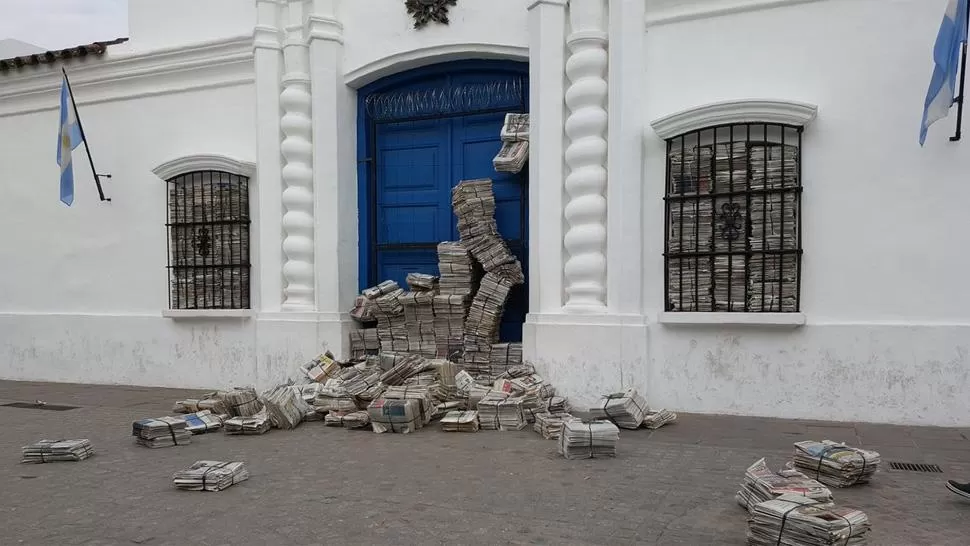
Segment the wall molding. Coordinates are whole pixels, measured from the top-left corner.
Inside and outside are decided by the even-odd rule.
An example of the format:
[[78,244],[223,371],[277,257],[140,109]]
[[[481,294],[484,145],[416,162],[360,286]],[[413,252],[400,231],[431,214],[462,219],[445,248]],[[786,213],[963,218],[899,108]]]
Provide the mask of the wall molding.
[[432,64],[468,59],[507,59],[529,61],[529,47],[479,43],[460,43],[431,46],[394,54],[378,59],[347,72],[344,78],[346,84],[353,88],[359,88],[389,75]]
[[679,22],[775,8],[818,2],[823,0],[707,0],[691,2],[685,2],[681,0],[647,0],[647,10],[645,22],[647,28]]
[[[74,92],[78,105],[92,104],[201,89],[243,84],[254,82],[253,55],[253,34],[248,34],[188,45],[154,50],[115,57],[109,52],[102,57],[72,64],[69,71]],[[60,65],[40,65],[21,74],[0,77],[0,117],[25,114],[59,108],[57,95],[61,82]]]
[[777,99],[738,99],[706,104],[690,108],[654,120],[649,124],[660,138],[667,139],[689,132],[713,126],[740,123],[756,122],[797,126],[804,126],[817,116],[817,105],[801,102]]
[[256,175],[256,163],[237,159],[229,156],[218,154],[194,154],[177,158],[164,162],[151,171],[162,180],[166,181],[177,176],[191,172],[207,170],[221,171],[244,176],[252,180]]

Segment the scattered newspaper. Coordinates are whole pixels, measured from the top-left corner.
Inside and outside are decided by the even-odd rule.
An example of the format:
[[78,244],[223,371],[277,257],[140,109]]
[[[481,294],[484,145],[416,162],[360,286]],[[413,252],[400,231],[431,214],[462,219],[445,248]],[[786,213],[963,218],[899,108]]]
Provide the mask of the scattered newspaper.
[[43,439],[22,448],[22,463],[43,463],[65,461],[81,461],[93,455],[94,451],[89,439],[67,439],[55,440]]
[[176,472],[173,476],[174,486],[179,489],[194,491],[220,491],[249,478],[248,470],[243,462],[197,461],[190,468]]
[[189,444],[191,434],[187,429],[186,420],[182,417],[165,417],[149,418],[136,421],[132,423],[132,435],[136,437],[136,442],[144,447],[155,448],[170,447]]
[[667,424],[675,422],[677,418],[677,414],[665,409],[662,409],[654,411],[648,411],[644,418],[643,423],[644,426],[649,429],[657,429]]
[[803,496],[786,494],[774,499],[755,504],[748,519],[747,544],[751,546],[857,546],[866,544],[871,527],[867,515],[860,510],[839,506],[830,502],[820,502]]
[[874,451],[856,448],[828,440],[820,441],[803,441],[794,443],[793,466],[827,485],[841,488],[869,482],[873,474],[878,471],[881,460],[880,454]]
[[558,447],[558,452],[567,459],[581,459],[603,457],[616,457],[616,446],[619,436],[619,430],[616,425],[608,421],[597,421],[583,422],[577,419],[563,421]]
[[770,470],[767,465],[766,460],[762,458],[747,469],[740,489],[735,496],[738,503],[750,511],[755,504],[787,494],[798,495],[822,502],[832,502],[832,491],[821,483],[796,470],[783,469],[776,473]]
[[601,402],[589,409],[592,419],[606,419],[621,428],[630,429],[636,429],[641,426],[648,411],[648,407],[644,398],[634,389],[628,389],[627,391],[603,396]]

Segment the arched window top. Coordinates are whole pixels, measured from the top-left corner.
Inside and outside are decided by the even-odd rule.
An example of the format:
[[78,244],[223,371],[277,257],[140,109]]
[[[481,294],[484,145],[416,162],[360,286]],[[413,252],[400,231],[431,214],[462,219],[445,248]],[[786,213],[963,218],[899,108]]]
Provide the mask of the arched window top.
[[256,171],[256,163],[244,161],[229,156],[218,154],[196,154],[177,158],[166,162],[153,169],[153,173],[161,179],[167,181],[178,176],[199,171],[211,171],[224,172],[254,179]]
[[706,104],[681,111],[657,119],[651,122],[651,126],[659,137],[666,140],[698,130],[727,125],[751,123],[763,123],[797,127],[802,127],[815,118],[817,113],[817,105],[801,102],[776,99],[739,99]]

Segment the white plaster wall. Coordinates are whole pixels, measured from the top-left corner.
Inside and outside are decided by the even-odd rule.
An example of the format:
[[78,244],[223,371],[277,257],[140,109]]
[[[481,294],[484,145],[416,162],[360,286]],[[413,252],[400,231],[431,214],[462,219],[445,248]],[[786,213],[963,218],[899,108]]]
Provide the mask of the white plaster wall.
[[[946,0],[830,0],[814,2],[770,2],[781,7],[652,25],[647,30],[644,97],[646,132],[644,198],[644,243],[644,292],[647,314],[656,318],[663,305],[664,144],[649,128],[648,121],[693,106],[726,99],[757,97],[790,99],[818,104],[818,118],[807,127],[803,139],[803,225],[802,305],[808,324],[800,329],[737,328],[652,325],[650,335],[650,403],[692,411],[947,425],[970,424],[970,382],[965,371],[970,329],[970,292],[964,289],[970,257],[964,250],[970,242],[964,203],[970,202],[970,151],[967,142],[949,143],[954,116],[933,126],[924,150],[916,142],[922,106],[932,67],[932,49]],[[715,8],[728,3],[711,0],[695,4]],[[662,21],[664,12],[648,13]]]
[[129,0],[129,41],[125,48],[134,51],[141,51],[172,47],[218,39],[252,34],[256,19],[256,6],[254,0]]

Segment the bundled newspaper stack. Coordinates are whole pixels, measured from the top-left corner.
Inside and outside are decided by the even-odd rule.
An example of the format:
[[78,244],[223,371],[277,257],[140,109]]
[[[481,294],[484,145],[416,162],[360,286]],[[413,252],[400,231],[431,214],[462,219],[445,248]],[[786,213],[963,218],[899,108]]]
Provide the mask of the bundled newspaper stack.
[[349,331],[350,358],[355,359],[363,358],[369,355],[377,355],[380,351],[380,341],[378,337],[376,328],[362,328]]
[[463,343],[465,367],[471,374],[489,374],[491,370],[491,347],[498,339],[502,316],[512,285],[511,281],[490,272],[483,277],[478,291],[474,296],[465,321]]
[[477,290],[477,284],[481,274],[480,267],[475,262],[469,250],[460,242],[445,241],[438,244],[437,249],[440,276],[438,289],[441,295],[470,296]]
[[68,439],[54,440],[44,439],[27,446],[22,446],[22,463],[42,463],[64,461],[82,461],[95,453],[89,439]]
[[398,290],[401,287],[394,281],[390,280],[386,280],[376,286],[368,288],[362,291],[361,295],[356,298],[354,306],[350,312],[351,317],[365,325],[369,325],[376,321],[374,313],[375,303],[373,301],[380,297]]
[[439,277],[434,275],[419,273],[409,273],[407,276],[406,281],[412,292],[437,292],[438,290]]
[[860,510],[839,506],[830,502],[821,502],[798,495],[788,494],[756,504],[752,509],[748,520],[747,541],[748,546],[776,546],[780,544],[788,546],[856,546],[865,545],[871,528],[867,515]]
[[332,353],[329,351],[320,355],[308,362],[303,364],[301,367],[307,377],[312,381],[322,383],[335,376],[341,370],[341,366]]
[[293,429],[302,423],[310,406],[287,385],[278,386],[263,393],[260,399],[263,404],[272,424],[281,429]]
[[620,428],[631,429],[638,429],[643,422],[648,409],[645,399],[632,388],[624,392],[610,394],[602,397],[602,402],[588,409],[593,419],[605,419],[610,421]]
[[458,219],[457,226],[461,241],[486,273],[494,273],[515,285],[524,283],[524,277],[520,263],[511,253],[505,241],[500,235],[495,218],[495,201],[491,179],[464,180],[452,189],[452,200],[453,210]]
[[231,435],[260,435],[270,430],[271,424],[270,419],[264,409],[255,415],[245,417],[241,416],[233,417],[227,420],[224,425],[225,433]]
[[649,429],[657,429],[669,423],[675,422],[677,418],[677,414],[665,409],[661,409],[654,411],[648,411],[644,418],[643,425]]
[[470,411],[449,411],[441,420],[441,427],[444,432],[478,432],[480,427],[478,415],[477,411],[472,410]]
[[217,415],[208,410],[203,410],[198,412],[187,414],[183,417],[186,423],[186,430],[193,434],[202,434],[207,432],[220,430],[223,426],[223,421],[229,418],[228,414]]
[[173,482],[175,487],[182,490],[199,491],[220,491],[249,478],[249,473],[243,462],[197,461],[187,469],[176,472],[173,476]]
[[356,429],[363,428],[370,424],[370,419],[367,411],[363,410],[348,412],[330,412],[324,417],[325,426],[343,427],[349,429]]
[[311,405],[319,392],[323,389],[324,385],[320,383],[310,382],[309,383],[297,385],[290,385],[287,387],[291,390],[307,404]]
[[504,393],[493,390],[478,402],[477,407],[479,414],[482,428],[488,430],[520,430],[528,424],[523,411],[523,397],[512,397]]
[[414,400],[418,402],[418,407],[422,425],[429,424],[436,406],[431,396],[429,386],[417,386],[405,385],[403,386],[389,386],[382,395],[385,400]]
[[228,409],[223,398],[223,393],[217,392],[209,393],[198,399],[186,399],[175,402],[173,409],[173,413],[185,414],[186,413],[192,413],[204,410],[208,410],[215,414],[223,414],[228,413]]
[[520,172],[529,156],[529,114],[515,113],[507,113],[501,133],[502,146],[499,152],[493,159],[493,167],[498,172],[516,173]]
[[[489,388],[483,390],[477,383],[470,388],[469,401],[468,406],[469,410],[476,409],[479,413],[480,427],[484,430],[501,430],[501,425],[499,404],[508,399],[509,395],[505,393]],[[480,396],[477,400],[472,396]]]
[[616,447],[619,437],[619,430],[616,425],[608,421],[597,421],[583,422],[577,419],[563,421],[559,439],[558,452],[567,459],[580,459],[616,456]]
[[422,428],[424,424],[421,417],[420,403],[416,399],[396,400],[388,400],[380,398],[371,403],[367,410],[371,423],[372,428],[375,433],[393,432],[398,433],[410,433]]
[[542,401],[539,409],[545,412],[555,414],[567,414],[571,409],[570,405],[565,397],[557,396],[553,396]]
[[460,355],[463,350],[463,343],[464,321],[467,314],[470,301],[469,296],[459,295],[438,295],[433,297],[433,309],[434,317],[433,321],[436,350],[436,356],[440,358],[451,358],[456,355]]
[[874,451],[851,447],[828,440],[821,441],[803,441],[794,443],[794,452],[793,463],[796,468],[814,477],[821,483],[840,488],[862,483],[868,483],[874,473],[878,471],[881,460],[880,454]]
[[746,470],[741,487],[735,497],[738,503],[750,511],[758,503],[787,494],[798,495],[822,502],[832,502],[832,491],[819,482],[798,471],[789,469],[783,469],[776,473],[769,469],[763,457]]
[[358,400],[358,407],[363,407],[360,402],[369,402],[380,396],[386,387],[380,380],[383,372],[379,365],[370,360],[344,369],[336,380],[328,381],[328,387],[341,388],[348,394]]
[[522,365],[522,358],[523,352],[521,343],[498,343],[492,345],[490,352],[490,375],[497,377],[506,372],[509,368]]
[[399,299],[403,307],[408,341],[408,352],[417,353],[429,358],[434,358],[437,354],[437,345],[435,333],[435,315],[433,310],[435,295],[433,291],[423,291],[421,292],[409,292],[402,295]]
[[234,416],[251,416],[256,414],[264,408],[258,397],[254,387],[235,387],[223,394],[229,415]]
[[375,299],[373,313],[377,321],[377,333],[381,346],[381,351],[399,351],[406,352],[408,348],[408,338],[403,306],[400,301],[400,297],[405,294],[403,290],[398,289]]
[[313,405],[317,413],[325,414],[329,412],[342,412],[355,411],[359,408],[355,397],[348,392],[342,385],[329,382],[320,391],[314,400]]
[[562,412],[553,413],[549,412],[537,412],[535,415],[535,422],[533,426],[534,430],[546,439],[559,439],[563,424],[566,420],[577,419],[568,413]]
[[390,386],[396,386],[401,385],[409,378],[423,371],[431,369],[433,365],[431,361],[419,355],[411,354],[394,354],[395,363],[393,367],[383,374],[380,379],[383,384]]
[[158,448],[189,444],[191,434],[187,429],[186,420],[182,417],[171,417],[166,416],[157,418],[148,418],[133,422],[132,427],[132,435],[136,437],[136,442],[140,445],[151,448]]

